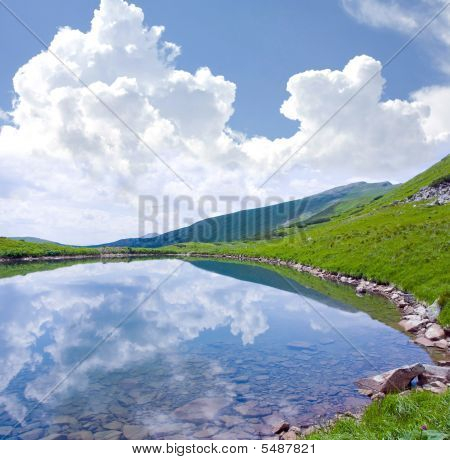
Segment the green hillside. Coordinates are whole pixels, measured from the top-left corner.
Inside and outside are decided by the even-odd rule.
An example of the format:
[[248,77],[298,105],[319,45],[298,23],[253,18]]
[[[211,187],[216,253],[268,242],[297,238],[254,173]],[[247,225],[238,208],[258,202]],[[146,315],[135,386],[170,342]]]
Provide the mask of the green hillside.
[[190,242],[223,242],[250,239],[257,239],[267,237],[277,228],[288,225],[294,221],[310,219],[334,205],[338,209],[348,209],[361,203],[369,202],[375,197],[379,197],[393,188],[392,184],[386,182],[371,184],[362,182],[337,187],[315,195],[301,199],[249,210],[245,210],[199,221],[187,227],[164,233],[153,238],[132,238],[104,244],[99,246],[120,247],[140,247],[155,248],[174,244]]
[[427,202],[411,203],[398,202],[417,192],[421,187],[440,181],[450,173],[450,155],[431,168],[390,192],[380,199],[368,204],[357,212],[345,212],[330,221],[295,229],[287,236],[269,240],[208,244],[190,244],[164,248],[159,251],[223,253],[270,257],[296,261],[352,276],[363,277],[384,283],[393,283],[402,289],[413,293],[420,299],[431,303],[438,298],[444,307],[440,321],[450,324],[450,277],[449,262],[450,204],[430,207]]
[[61,244],[56,242],[35,237],[31,237],[27,236],[25,237],[8,237],[9,239],[18,241],[22,241],[32,243],[48,243],[56,245],[61,246]]

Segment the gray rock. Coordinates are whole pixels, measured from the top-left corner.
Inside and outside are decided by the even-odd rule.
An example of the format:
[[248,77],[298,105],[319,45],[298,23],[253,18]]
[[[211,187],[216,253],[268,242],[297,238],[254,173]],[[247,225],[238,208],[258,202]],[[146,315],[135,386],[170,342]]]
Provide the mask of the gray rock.
[[447,341],[448,340],[442,339],[435,342],[433,342],[435,347],[445,350],[447,349],[449,345]]
[[75,432],[67,434],[67,438],[70,440],[90,440],[94,439],[94,437],[91,431],[85,430]]
[[124,423],[116,421],[110,421],[112,422],[105,423],[102,425],[105,430],[121,430]]
[[427,347],[432,347],[436,344],[433,341],[424,337],[420,337],[413,340],[418,344]]
[[444,383],[450,383],[450,367],[446,367],[434,365],[425,364],[422,371],[419,376],[419,384],[423,385],[437,381]]
[[94,439],[99,440],[115,440],[120,439],[122,433],[120,431],[114,430],[105,430],[107,431],[103,431],[94,433]]
[[425,333],[425,337],[431,340],[439,340],[445,337],[445,332],[442,327],[437,324],[432,324],[427,330]]
[[8,426],[0,426],[0,436],[6,436],[10,434],[13,428],[14,427]]
[[414,319],[410,320],[406,319],[408,320],[403,320],[399,322],[399,325],[407,332],[414,332],[418,330],[428,322],[427,320],[418,319]]
[[253,401],[245,403],[235,406],[235,410],[242,415],[248,417],[262,417],[270,415],[272,413],[272,409],[269,407],[263,407],[259,406],[257,402]]
[[64,424],[70,425],[74,425],[78,424],[78,422],[76,418],[72,416],[56,416],[55,418],[54,416],[53,423],[55,424],[66,425]]
[[174,411],[174,415],[179,419],[192,422],[206,422],[215,419],[220,411],[224,408],[229,405],[230,401],[229,399],[222,397],[213,397],[209,398],[205,397],[196,399],[178,408]]
[[42,438],[44,434],[44,430],[41,428],[37,428],[30,431],[25,432],[20,434],[20,437],[25,440],[37,440]]
[[425,370],[425,367],[421,364],[417,363],[409,366],[405,366],[371,377],[358,380],[356,384],[360,389],[371,390],[372,394],[383,393],[400,392],[405,390],[410,386],[410,382]]
[[123,430],[122,430],[125,438],[129,440],[143,440],[147,438],[148,438],[149,434],[150,434],[148,428],[144,426],[140,425],[129,425],[127,424],[123,426]]

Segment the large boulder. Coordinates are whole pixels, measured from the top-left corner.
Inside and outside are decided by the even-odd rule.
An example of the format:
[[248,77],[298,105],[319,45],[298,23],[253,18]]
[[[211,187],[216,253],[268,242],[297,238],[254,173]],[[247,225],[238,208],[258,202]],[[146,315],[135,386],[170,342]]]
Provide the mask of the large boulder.
[[356,383],[357,386],[362,389],[371,394],[384,393],[384,394],[403,391],[409,388],[411,381],[425,371],[425,367],[419,363],[408,366],[404,366],[372,377],[360,379]]
[[419,385],[425,385],[434,382],[438,381],[446,384],[450,382],[450,367],[446,367],[434,365],[425,364],[423,366],[424,370],[420,373],[419,378]]
[[423,319],[417,319],[413,318],[415,319],[405,319],[400,321],[399,324],[406,332],[416,332],[428,323],[428,321]]

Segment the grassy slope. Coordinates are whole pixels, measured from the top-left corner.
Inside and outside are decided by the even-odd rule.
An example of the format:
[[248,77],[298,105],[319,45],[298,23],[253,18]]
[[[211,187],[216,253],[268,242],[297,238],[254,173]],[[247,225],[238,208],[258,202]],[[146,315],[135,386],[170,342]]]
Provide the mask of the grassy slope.
[[125,253],[129,254],[138,253],[153,253],[153,251],[140,248],[96,248],[76,247],[66,246],[50,243],[36,243],[23,241],[0,237],[0,258],[5,258],[13,260],[18,258],[29,257],[69,256],[89,255],[91,256],[114,253]]
[[[308,437],[308,439],[359,439],[363,440],[390,439],[450,439],[450,390],[444,394],[438,395],[427,392],[413,392],[407,395],[389,395],[380,402],[374,402],[365,411],[360,421],[347,417],[340,419],[329,428],[319,430]],[[424,425],[428,428],[425,432],[420,428]]]
[[[160,251],[186,251],[239,254],[255,256],[265,256],[295,261],[350,275],[366,278],[385,283],[393,283],[402,289],[414,293],[419,299],[432,302],[439,297],[448,299],[450,280],[450,273],[448,261],[450,225],[450,205],[429,207],[426,203],[414,204],[410,203],[390,204],[396,200],[402,200],[435,180],[448,174],[450,170],[450,155],[431,168],[367,206],[361,210],[345,213],[329,222],[300,229],[284,238],[268,240],[222,244],[190,244],[160,249]],[[447,299],[446,310],[450,307]]]

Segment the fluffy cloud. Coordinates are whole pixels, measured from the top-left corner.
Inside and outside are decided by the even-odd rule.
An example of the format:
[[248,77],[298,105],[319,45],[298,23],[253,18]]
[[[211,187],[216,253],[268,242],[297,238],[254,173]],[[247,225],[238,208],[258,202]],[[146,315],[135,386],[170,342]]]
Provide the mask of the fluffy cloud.
[[[434,97],[436,89],[416,93],[409,101],[383,100],[383,81],[380,62],[368,56],[355,57],[341,70],[306,71],[291,77],[286,88],[290,95],[280,108],[283,115],[299,122],[298,132],[290,138],[269,139],[264,137],[247,138],[243,133],[234,132],[227,126],[232,115],[236,85],[204,67],[192,73],[176,68],[175,59],[181,48],[162,39],[164,27],[146,27],[141,9],[122,0],[102,0],[87,33],[65,27],[57,32],[48,51],[41,52],[18,70],[14,78],[15,101],[13,111],[7,116],[11,123],[0,128],[0,225],[8,235],[28,234],[80,244],[102,242],[137,233],[137,195],[175,196],[188,193],[195,199],[204,194],[222,195],[273,194],[286,198],[303,196],[356,179],[377,180],[401,180],[444,154],[443,148],[446,144],[445,123],[439,119],[446,107],[441,97]],[[316,135],[321,125],[369,79],[370,83],[323,129]],[[292,159],[262,190],[258,187],[292,154]]]

